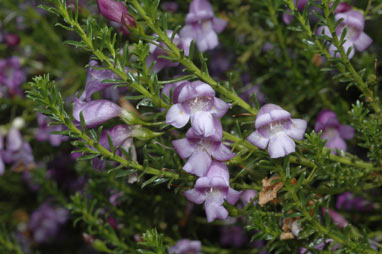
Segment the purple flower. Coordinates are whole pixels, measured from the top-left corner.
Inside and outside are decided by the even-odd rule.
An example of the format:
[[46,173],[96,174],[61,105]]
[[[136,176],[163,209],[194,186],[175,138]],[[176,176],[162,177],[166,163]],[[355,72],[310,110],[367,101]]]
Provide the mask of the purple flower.
[[338,4],[334,12],[335,14],[339,13],[343,13],[348,11],[352,9],[352,6],[349,4],[345,2],[342,2]]
[[189,12],[186,17],[186,25],[181,29],[180,33],[181,37],[190,39],[195,41],[199,51],[203,52],[207,50],[215,48],[218,44],[218,38],[217,33],[222,32],[227,24],[227,22],[221,19],[215,17],[212,5],[206,0],[193,0],[190,5]]
[[106,18],[110,20],[115,22],[120,23],[122,18],[123,13],[128,13],[127,9],[123,3],[118,1],[110,0],[97,0],[99,10],[102,15]]
[[93,127],[103,123],[115,117],[120,116],[122,110],[123,109],[116,104],[110,101],[106,100],[96,100],[88,102],[85,102],[77,98],[75,98],[73,109],[73,117],[79,124],[80,120],[80,113],[82,112],[85,121],[86,127]]
[[[342,19],[342,22],[337,26],[336,30],[336,34],[339,39],[346,28],[346,32],[345,41],[343,47],[346,54],[350,48],[352,48],[349,54],[349,60],[353,57],[355,52],[354,48],[361,52],[365,50],[370,46],[373,41],[367,34],[363,32],[364,26],[365,21],[362,13],[355,10],[351,10],[344,12],[338,12],[335,16],[335,20],[338,21]],[[323,34],[331,38],[330,32],[327,26],[322,26],[317,29],[316,34],[319,35]],[[329,48],[330,54],[333,56],[340,57],[340,53],[336,53],[337,49],[332,43]]]
[[7,90],[7,91],[10,96],[14,96],[16,95],[23,96],[23,93],[21,89],[20,90],[20,85],[25,81],[26,77],[25,73],[21,70],[20,59],[14,56],[6,59],[0,59],[0,85],[6,86]]
[[339,209],[351,210],[364,211],[368,211],[372,209],[373,209],[374,205],[372,204],[367,200],[361,197],[356,197],[350,192],[346,192],[338,196],[336,204],[336,208]]
[[215,118],[221,118],[226,113],[230,106],[222,100],[215,97],[215,92],[208,84],[198,81],[191,82],[185,81],[174,90],[173,99],[174,105],[171,106],[166,116],[166,123],[167,123],[177,128],[181,128],[185,126],[191,118],[191,124],[194,130],[195,134],[207,137],[214,135],[217,128]]
[[[155,60],[155,64],[153,67],[154,72],[158,73],[160,71],[164,68],[167,67],[175,67],[179,65],[179,63],[178,62],[174,62],[164,58],[161,58],[167,56],[167,53],[161,48],[167,48],[167,46],[162,42],[160,42],[160,47],[156,45],[152,44],[150,44],[150,54],[146,59],[146,64],[148,68],[152,65]],[[172,42],[180,49],[184,50],[184,55],[187,56],[189,55],[189,50],[191,41],[180,38],[178,34],[175,34]],[[167,33],[167,37],[171,39],[173,35],[173,31],[168,29]],[[158,35],[154,33],[153,37],[158,37]]]
[[121,28],[123,33],[127,35],[131,33],[129,31],[128,28],[131,27],[135,27],[136,25],[134,20],[128,12],[127,9],[123,3],[118,1],[110,0],[97,0],[99,10],[102,15],[106,18],[112,21],[122,25]]
[[257,193],[257,191],[253,190],[247,190],[245,191],[244,191],[240,197],[240,198],[244,204],[245,206],[249,204],[251,202],[253,202],[253,204],[256,204],[256,201],[253,199],[256,197]]
[[[132,132],[133,132],[132,128],[127,125],[117,125],[110,129],[103,132],[100,138],[100,144],[107,149],[110,150],[108,139],[108,135],[109,136],[113,145],[117,150],[116,155],[123,155],[119,148],[123,148],[127,152],[131,153],[132,160],[136,161],[137,157],[135,147],[133,141]],[[102,159],[98,158],[93,158],[93,167],[98,170],[103,171],[106,165],[106,161]]]
[[345,139],[352,139],[354,136],[354,130],[351,126],[347,125],[341,125],[338,120],[336,114],[332,111],[325,109],[320,112],[317,118],[315,126],[315,130],[317,133],[321,130],[323,131],[321,138],[327,140],[326,145],[328,148],[333,149],[332,153],[335,153],[335,149],[346,151],[347,145],[346,147]]
[[291,139],[302,140],[307,126],[307,121],[300,119],[291,119],[291,114],[275,104],[265,104],[258,112],[255,123],[256,130],[246,139],[251,143],[264,150],[268,145],[268,151],[271,158],[277,158],[286,156],[288,154],[295,152],[295,142]]
[[161,5],[162,9],[168,12],[176,12],[178,8],[178,3],[174,2],[167,1],[169,2],[165,2],[161,3]]
[[244,91],[239,94],[241,98],[247,102],[252,104],[253,102],[251,96],[251,95],[255,94],[257,100],[259,104],[259,105],[263,105],[266,101],[267,100],[265,95],[261,92],[260,87],[260,85],[256,85],[248,84],[243,89]]
[[232,246],[236,248],[238,248],[244,245],[248,240],[245,232],[242,226],[223,226],[221,230],[220,241],[220,243],[224,246]]
[[171,246],[169,249],[169,253],[172,254],[201,254],[201,242],[196,240],[192,241],[188,239],[182,239],[177,242],[175,246]]
[[[296,0],[294,0],[294,4],[296,7],[298,11],[302,12],[304,10],[306,3],[307,5],[307,0],[297,0],[297,7],[296,4]],[[291,23],[294,17],[294,16],[289,14],[286,12],[284,12],[283,15],[283,20],[288,26]],[[289,9],[286,10],[289,12],[291,12],[291,10]]]
[[117,75],[116,75],[111,71],[107,69],[101,70],[93,68],[94,67],[99,67],[97,68],[102,67],[98,65],[97,61],[93,60],[90,60],[89,65],[89,67],[87,71],[86,83],[84,92],[81,94],[80,99],[90,101],[91,99],[91,95],[96,92],[100,91],[113,86],[114,85],[116,84],[111,83],[103,83],[104,80],[115,80],[119,79]]
[[228,216],[228,211],[223,207],[224,200],[233,205],[237,202],[240,197],[241,193],[229,187],[229,173],[227,168],[224,163],[218,162],[213,161],[206,175],[206,176],[199,178],[196,182],[194,188],[185,192],[184,194],[188,200],[196,204],[201,204],[204,202],[205,211],[207,216],[207,221],[210,222],[214,221],[216,219],[226,219]]
[[39,243],[48,241],[54,238],[58,232],[61,225],[65,223],[68,218],[68,210],[61,208],[56,208],[51,205],[47,203],[45,203],[36,210],[31,215],[29,223],[29,227],[33,233],[33,240]]
[[59,146],[63,141],[67,141],[68,137],[63,135],[53,134],[51,134],[51,132],[56,131],[62,131],[66,128],[62,125],[49,125],[49,121],[48,118],[40,113],[38,113],[37,116],[37,120],[39,127],[37,131],[35,133],[35,139],[41,142],[49,140],[50,144],[53,146]]
[[14,167],[24,166],[28,167],[34,163],[34,159],[30,145],[26,142],[22,138],[21,134],[17,128],[11,127],[8,132],[6,139],[6,149],[2,153],[2,158],[4,162],[9,164],[14,162]]
[[[324,241],[322,241],[313,247],[315,249],[320,250],[324,250],[324,248],[330,245],[333,241],[333,239],[328,239]],[[307,252],[307,249],[303,248],[299,248],[298,253],[299,254],[311,254],[311,252]],[[333,251],[339,248],[340,246],[337,244],[331,248],[331,251]]]
[[336,225],[341,228],[343,228],[347,226],[348,224],[347,220],[339,213],[333,210],[325,208],[322,208],[323,215],[327,213],[330,218],[334,223]]
[[219,161],[224,161],[229,160],[235,156],[235,154],[231,152],[231,150],[222,143],[222,128],[220,123],[218,119],[215,119],[215,126],[218,126],[213,136],[205,137],[195,134],[193,128],[189,129],[186,134],[186,138],[180,139],[172,142],[175,148],[175,149],[182,159],[189,158],[183,169],[189,173],[191,173],[201,177],[206,175],[207,171],[211,164],[213,159]]
[[4,37],[5,42],[6,42],[8,47],[13,47],[17,46],[20,42],[20,37],[18,35],[14,34],[6,34]]

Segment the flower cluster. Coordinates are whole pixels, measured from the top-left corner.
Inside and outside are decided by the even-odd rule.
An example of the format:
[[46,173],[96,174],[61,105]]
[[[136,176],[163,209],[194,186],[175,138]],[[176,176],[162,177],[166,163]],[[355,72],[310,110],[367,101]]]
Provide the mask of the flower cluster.
[[219,120],[231,106],[220,99],[215,97],[215,92],[209,85],[200,81],[190,82],[186,81],[177,85],[173,93],[173,102],[175,103],[168,111],[166,117],[166,122],[177,128],[184,127],[191,119],[191,127],[186,134],[186,138],[173,141],[173,144],[178,154],[184,159],[189,158],[183,169],[189,173],[197,175],[200,178],[196,181],[194,189],[184,192],[187,199],[197,204],[204,204],[208,222],[212,222],[216,219],[226,219],[228,216],[228,212],[223,206],[224,200],[232,204],[236,203],[240,196],[240,192],[233,190],[229,185],[229,173],[227,168],[223,162],[231,159],[235,155],[222,142],[222,127]]

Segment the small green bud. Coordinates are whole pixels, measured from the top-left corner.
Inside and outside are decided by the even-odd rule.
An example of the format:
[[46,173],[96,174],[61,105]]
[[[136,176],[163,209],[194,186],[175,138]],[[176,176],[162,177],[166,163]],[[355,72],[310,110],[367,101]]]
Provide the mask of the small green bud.
[[142,125],[146,123],[140,119],[135,113],[129,111],[123,110],[122,109],[120,116],[120,117],[126,124],[131,125],[137,125],[139,124]]
[[92,242],[92,246],[95,250],[108,253],[113,253],[112,250],[109,249],[104,242],[98,239],[97,239]]
[[132,137],[136,138],[140,140],[149,140],[156,137],[160,136],[164,134],[163,132],[154,132],[149,129],[146,128],[141,126],[134,126],[132,132]]

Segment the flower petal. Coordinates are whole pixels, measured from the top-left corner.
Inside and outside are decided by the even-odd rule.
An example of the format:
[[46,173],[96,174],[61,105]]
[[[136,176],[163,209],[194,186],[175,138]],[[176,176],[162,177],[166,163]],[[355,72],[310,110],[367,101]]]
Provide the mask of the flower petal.
[[294,139],[298,140],[302,140],[304,136],[307,125],[307,123],[305,120],[301,119],[291,119],[292,123],[289,129],[286,130],[287,135]]
[[256,132],[252,132],[247,138],[248,141],[254,145],[260,148],[261,149],[265,149],[267,146],[269,142],[269,138],[266,138],[261,135],[260,135],[258,131],[254,131]]
[[341,125],[339,129],[340,136],[344,139],[352,139],[354,137],[355,133],[355,132],[354,128],[348,125]]
[[167,113],[166,118],[166,123],[171,125],[177,128],[181,128],[185,126],[189,120],[190,119],[190,115],[187,113],[185,111],[182,105],[180,104],[175,104],[171,106]]
[[197,176],[201,177],[206,175],[207,171],[211,164],[211,158],[206,152],[202,151],[198,151],[193,153],[186,163],[183,168],[186,172],[197,175]]
[[185,138],[181,139],[172,141],[172,143],[175,149],[179,156],[183,159],[190,157],[195,150],[194,146],[193,146],[187,138]]
[[229,188],[228,193],[226,197],[226,199],[229,204],[234,205],[239,199],[242,193],[241,191],[237,191],[231,188]]
[[216,129],[214,123],[214,119],[210,112],[200,111],[198,111],[192,115],[191,120],[191,124],[196,134],[199,135],[206,137],[212,136],[215,133]]
[[216,160],[221,161],[225,161],[229,160],[235,156],[235,154],[231,152],[231,150],[226,146],[222,143],[220,142],[214,145],[213,145],[209,151],[212,157]]
[[205,194],[199,192],[194,189],[190,189],[192,190],[185,191],[184,194],[187,199],[192,202],[196,204],[202,204],[204,202],[205,198]]
[[373,41],[366,33],[362,32],[361,33],[358,38],[354,41],[353,42],[356,49],[362,52],[363,51],[371,45]]
[[213,29],[216,33],[221,33],[224,29],[226,27],[227,23],[225,20],[218,18],[215,17],[212,21],[212,25]]
[[212,112],[213,116],[220,118],[224,116],[230,107],[231,105],[218,98],[215,97],[214,99],[214,103],[212,107]]
[[269,146],[268,147],[268,151],[271,158],[276,158],[283,157],[291,153],[295,152],[295,142],[284,133],[280,133],[275,136],[270,138]]

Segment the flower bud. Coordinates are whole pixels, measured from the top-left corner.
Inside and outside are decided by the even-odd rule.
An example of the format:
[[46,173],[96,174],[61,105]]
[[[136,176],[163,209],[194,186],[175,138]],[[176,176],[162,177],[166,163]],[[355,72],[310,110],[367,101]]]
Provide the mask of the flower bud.
[[120,23],[121,21],[122,27],[122,31],[126,34],[128,35],[130,32],[129,33],[129,28],[136,27],[136,24],[133,17],[129,14],[130,13],[125,12],[123,14],[122,12],[122,17]]
[[106,18],[110,20],[115,22],[120,23],[123,15],[123,13],[127,13],[127,10],[125,6],[122,2],[110,0],[97,0],[99,10],[102,15]]
[[112,253],[112,251],[108,248],[104,242],[98,239],[97,239],[92,242],[92,247],[97,251],[108,253]]
[[5,42],[7,43],[8,47],[13,47],[17,46],[20,42],[20,39],[18,35],[12,34],[6,34],[4,37]]
[[139,126],[135,126],[132,131],[132,136],[140,140],[149,140],[156,137],[160,136],[164,133],[162,132],[154,132],[149,129]]

